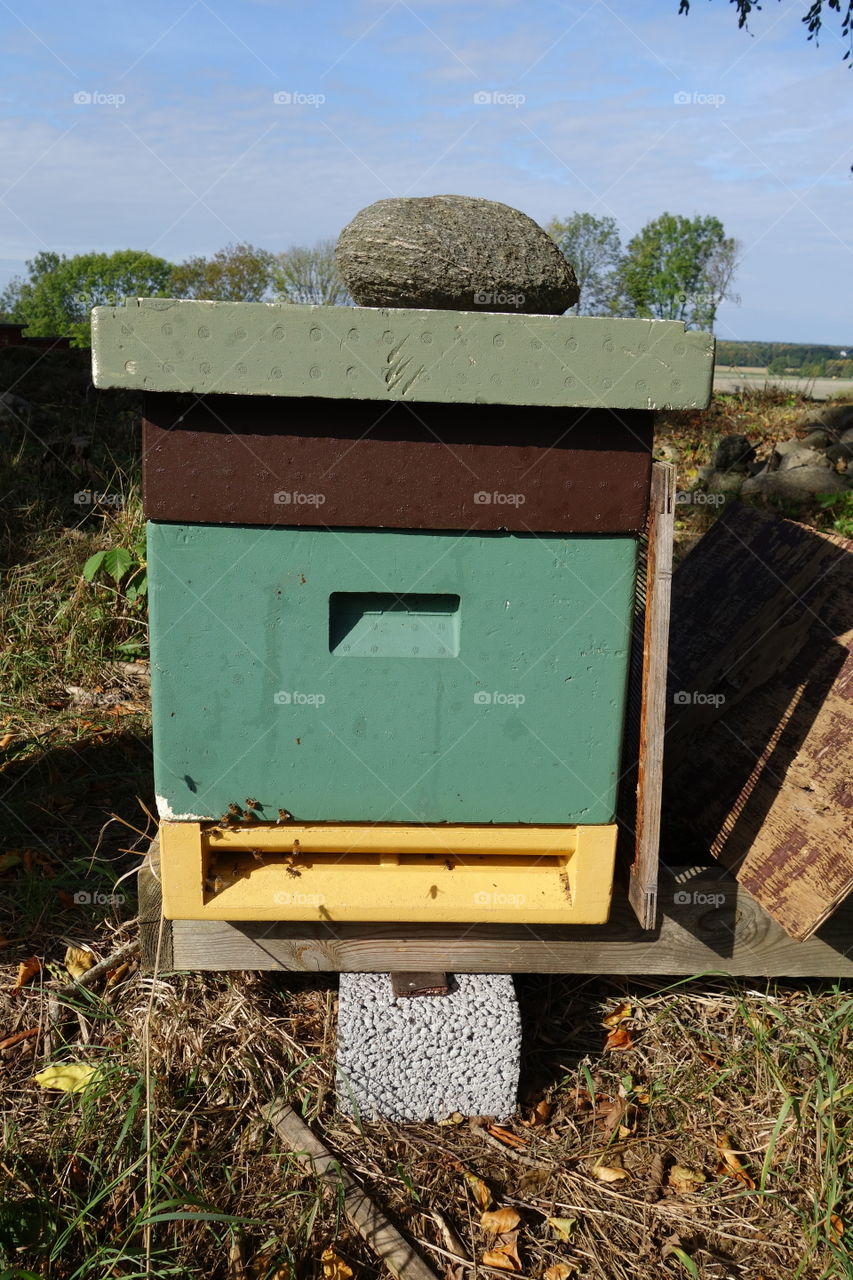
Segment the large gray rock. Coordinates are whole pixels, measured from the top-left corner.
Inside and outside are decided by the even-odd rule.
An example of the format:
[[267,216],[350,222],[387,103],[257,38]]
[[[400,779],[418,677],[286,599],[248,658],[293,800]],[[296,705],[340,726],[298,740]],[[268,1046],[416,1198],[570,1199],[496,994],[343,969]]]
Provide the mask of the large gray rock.
[[364,306],[461,310],[511,311],[532,314],[561,314],[578,300],[579,291],[573,270],[549,235],[528,216],[505,204],[460,195],[383,199],[360,211],[341,233],[336,250],[339,271],[355,302]]
[[749,463],[754,460],[756,451],[745,436],[738,434],[732,434],[722,438],[716,447],[713,458],[713,465],[718,472],[747,472]]
[[799,467],[794,469],[783,471],[763,472],[746,480],[741,489],[742,496],[770,496],[786,498],[802,499],[811,496],[845,490],[849,487],[835,471],[816,467]]
[[781,457],[778,468],[780,472],[789,471],[801,468],[810,468],[828,470],[832,467],[825,453],[816,451],[803,445],[789,450]]

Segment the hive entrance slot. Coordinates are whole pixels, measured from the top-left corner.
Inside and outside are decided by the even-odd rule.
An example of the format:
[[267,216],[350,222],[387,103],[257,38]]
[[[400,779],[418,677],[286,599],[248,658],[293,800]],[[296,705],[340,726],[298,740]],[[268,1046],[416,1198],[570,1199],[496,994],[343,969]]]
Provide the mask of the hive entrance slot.
[[329,618],[329,651],[338,656],[365,657],[453,657],[459,654],[460,596],[452,594],[414,594],[334,592],[330,595]]

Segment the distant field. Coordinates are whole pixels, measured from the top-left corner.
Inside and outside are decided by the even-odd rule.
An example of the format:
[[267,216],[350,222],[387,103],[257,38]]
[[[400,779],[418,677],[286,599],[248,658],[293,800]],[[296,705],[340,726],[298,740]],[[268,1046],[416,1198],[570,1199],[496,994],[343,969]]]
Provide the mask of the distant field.
[[753,387],[767,385],[805,394],[814,399],[825,399],[837,396],[853,396],[853,379],[827,378],[804,378],[769,375],[766,367],[750,366],[716,366],[714,378],[714,389],[721,392],[730,392],[739,387]]

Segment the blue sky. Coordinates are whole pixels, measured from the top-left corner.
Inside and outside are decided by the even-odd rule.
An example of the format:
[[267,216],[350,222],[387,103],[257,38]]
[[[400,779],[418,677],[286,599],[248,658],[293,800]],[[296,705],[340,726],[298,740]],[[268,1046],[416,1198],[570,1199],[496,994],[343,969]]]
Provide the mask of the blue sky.
[[386,196],[457,192],[506,201],[542,222],[580,209],[616,217],[625,241],[660,212],[715,214],[743,244],[738,306],[724,304],[718,317],[717,336],[853,345],[853,173],[853,71],[846,70],[836,17],[831,13],[819,49],[807,42],[801,20],[807,0],[767,0],[746,34],[727,0],[692,0],[690,17],[678,16],[678,0],[487,0],[364,0],[308,5],[299,0],[146,0],[144,4],[95,0],[1,0],[3,175],[0,193],[0,282],[22,270],[24,261],[46,247],[70,254],[92,249],[144,248],[175,261],[243,239],[274,250],[333,236],[363,206]]

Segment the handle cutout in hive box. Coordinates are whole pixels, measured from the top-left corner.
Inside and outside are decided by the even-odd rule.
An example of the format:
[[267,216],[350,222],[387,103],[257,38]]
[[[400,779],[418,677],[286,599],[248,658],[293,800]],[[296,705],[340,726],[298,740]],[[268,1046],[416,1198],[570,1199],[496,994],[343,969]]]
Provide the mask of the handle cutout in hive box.
[[460,612],[460,596],[452,594],[414,594],[334,592],[330,597],[329,622],[329,649],[336,656],[369,657],[453,657],[459,654]]

